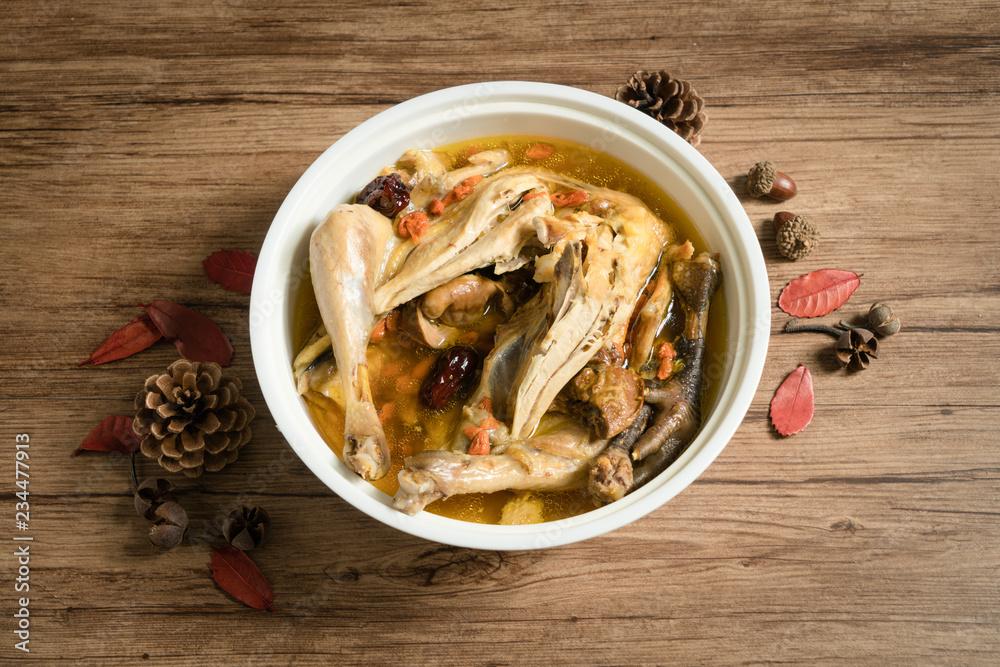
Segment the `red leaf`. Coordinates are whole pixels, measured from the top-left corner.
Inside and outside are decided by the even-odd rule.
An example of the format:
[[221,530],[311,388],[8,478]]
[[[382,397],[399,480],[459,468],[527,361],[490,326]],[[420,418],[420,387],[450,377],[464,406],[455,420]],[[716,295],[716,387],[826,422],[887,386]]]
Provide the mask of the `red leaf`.
[[228,366],[233,355],[233,348],[226,334],[210,319],[193,310],[167,300],[154,300],[148,308],[148,312],[153,321],[166,338],[174,343],[181,356],[190,361],[203,362],[215,362],[223,366]]
[[118,452],[125,454],[134,452],[139,448],[142,438],[134,432],[132,426],[134,418],[126,416],[109,416],[104,419],[87,436],[73,455],[78,456],[85,450],[89,451]]
[[253,561],[242,551],[231,546],[227,545],[221,548],[213,547],[210,564],[213,578],[221,588],[243,603],[255,609],[273,611],[274,593],[269,583]]
[[780,308],[788,314],[799,317],[815,317],[825,315],[842,306],[860,285],[860,276],[854,272],[836,269],[824,269],[805,274],[792,281],[782,290],[778,303]]
[[250,294],[257,258],[253,255],[241,250],[227,249],[213,253],[202,262],[205,274],[210,280],[222,286],[228,290],[246,294]]
[[776,431],[783,436],[788,436],[802,431],[812,420],[814,413],[814,395],[812,377],[810,372],[805,366],[800,364],[793,372],[789,374],[776,391],[770,405],[770,417]]
[[124,358],[146,349],[162,338],[162,334],[152,321],[148,313],[144,313],[109,336],[86,360],[79,362],[79,366],[87,364],[97,365]]

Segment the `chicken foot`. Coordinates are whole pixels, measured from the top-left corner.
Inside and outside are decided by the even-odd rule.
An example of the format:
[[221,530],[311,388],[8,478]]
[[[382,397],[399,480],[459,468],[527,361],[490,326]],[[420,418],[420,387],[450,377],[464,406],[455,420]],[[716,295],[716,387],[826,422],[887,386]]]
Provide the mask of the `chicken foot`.
[[668,247],[661,255],[658,267],[652,281],[652,289],[648,298],[642,306],[631,331],[630,367],[637,370],[647,368],[652,356],[654,340],[666,317],[673,291],[673,286],[670,277],[672,264],[676,261],[690,260],[694,250],[690,241],[686,241],[683,245]]
[[[700,404],[709,306],[720,281],[718,261],[709,254],[703,254],[695,259],[675,261],[669,275],[685,312],[684,330],[678,345],[678,351],[685,359],[685,367],[659,388],[655,385],[647,389],[645,400],[654,415],[649,429],[625,448],[621,442],[611,446],[594,463],[591,469],[590,493],[600,502],[611,502],[642,486],[669,466],[695,437],[701,422]],[[624,460],[623,454],[630,449],[631,461]],[[633,432],[634,423],[626,431]]]
[[590,469],[588,488],[594,500],[600,504],[606,504],[622,498],[633,487],[633,465],[630,454],[632,447],[646,429],[653,412],[652,406],[644,404],[632,424],[612,439],[606,450],[595,459]]
[[658,409],[653,425],[633,448],[633,460],[639,461],[659,450],[673,435],[690,442],[700,425],[700,407],[705,349],[705,341],[710,303],[719,284],[720,273],[717,260],[710,255],[703,253],[693,260],[675,262],[670,274],[685,313],[684,329],[677,348],[685,359],[684,368],[668,380],[662,389],[650,391],[646,399]]

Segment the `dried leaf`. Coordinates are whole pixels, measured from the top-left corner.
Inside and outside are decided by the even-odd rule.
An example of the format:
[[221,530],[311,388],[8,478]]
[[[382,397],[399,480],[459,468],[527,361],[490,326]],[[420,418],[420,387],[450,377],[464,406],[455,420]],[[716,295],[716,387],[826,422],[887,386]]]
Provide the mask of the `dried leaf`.
[[79,363],[79,367],[86,364],[98,365],[130,356],[150,347],[162,337],[162,333],[152,321],[148,313],[144,313],[112,334],[97,348],[93,352],[89,358]]
[[233,354],[233,348],[226,334],[210,319],[193,310],[167,300],[155,300],[147,309],[153,321],[166,338],[174,343],[181,356],[190,361],[203,362],[214,362],[228,367]]
[[273,611],[274,592],[267,580],[250,558],[242,551],[226,544],[223,548],[213,547],[210,564],[213,578],[221,588],[243,603],[253,608]]
[[226,249],[212,254],[203,261],[204,274],[212,281],[231,291],[250,294],[257,257],[242,250]]
[[776,431],[783,436],[788,436],[802,431],[812,420],[814,413],[814,395],[812,377],[810,372],[805,366],[800,364],[793,372],[789,374],[776,391],[770,405],[770,417]]
[[836,269],[824,269],[805,274],[793,280],[782,290],[778,303],[780,308],[787,313],[799,317],[815,317],[825,315],[842,306],[860,285],[860,276],[854,272]]
[[78,456],[85,450],[89,451],[118,452],[125,454],[135,452],[139,447],[142,437],[135,433],[132,427],[134,418],[127,416],[111,416],[104,418],[88,435],[73,453],[74,456]]

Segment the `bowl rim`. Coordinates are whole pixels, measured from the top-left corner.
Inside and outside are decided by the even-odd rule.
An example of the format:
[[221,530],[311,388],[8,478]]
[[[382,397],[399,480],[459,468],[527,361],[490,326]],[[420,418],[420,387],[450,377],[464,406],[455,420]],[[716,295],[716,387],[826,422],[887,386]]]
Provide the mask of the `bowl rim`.
[[[573,87],[536,82],[502,81],[467,84],[431,92],[395,105],[366,120],[337,140],[311,164],[291,189],[275,215],[261,249],[252,287],[249,314],[252,357],[261,390],[277,427],[297,455],[325,485],[350,504],[383,523],[416,536],[457,546],[497,550],[517,550],[551,547],[587,539],[624,526],[664,504],[702,474],[732,438],[750,406],[762,374],[770,328],[770,297],[766,268],[756,234],[736,194],[700,152],[652,118],[614,99]],[[742,267],[750,284],[739,286],[747,313],[739,322],[730,322],[729,347],[734,347],[733,335],[747,338],[727,361],[729,382],[723,381],[714,406],[694,442],[670,468],[640,490],[615,503],[577,517],[526,526],[502,526],[471,523],[422,512],[414,516],[405,515],[370,492],[375,488],[349,471],[321,438],[311,419],[299,420],[303,401],[294,390],[290,361],[274,351],[285,349],[282,317],[272,317],[276,308],[280,313],[298,285],[282,267],[281,254],[288,243],[301,241],[289,235],[301,203],[313,188],[320,187],[324,171],[337,160],[347,158],[383,129],[397,126],[420,114],[453,112],[456,119],[504,105],[517,104],[551,109],[552,114],[573,113],[592,120],[595,130],[609,127],[628,141],[641,140],[667,163],[683,170],[682,176],[698,191],[693,193],[715,210],[723,232],[732,236],[740,257],[728,258]]]

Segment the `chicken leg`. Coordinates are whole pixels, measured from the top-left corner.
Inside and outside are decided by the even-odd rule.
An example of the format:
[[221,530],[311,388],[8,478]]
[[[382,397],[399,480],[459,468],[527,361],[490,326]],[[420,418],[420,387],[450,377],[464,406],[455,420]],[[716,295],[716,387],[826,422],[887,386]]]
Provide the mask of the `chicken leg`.
[[310,258],[313,285],[322,319],[330,336],[345,395],[345,434],[343,461],[364,479],[373,480],[383,477],[390,467],[390,453],[384,432],[373,404],[368,375],[367,347],[375,319],[372,304],[381,266],[393,234],[391,221],[367,206],[359,205],[344,205],[336,207],[311,237]]
[[432,501],[458,494],[491,492],[508,489],[555,490],[579,487],[585,484],[591,460],[607,445],[607,440],[591,439],[588,427],[575,423],[570,423],[556,432],[511,443],[502,454],[482,456],[442,450],[426,450],[406,459],[404,468],[399,474],[399,488],[394,499],[394,507],[408,514],[416,514]]

